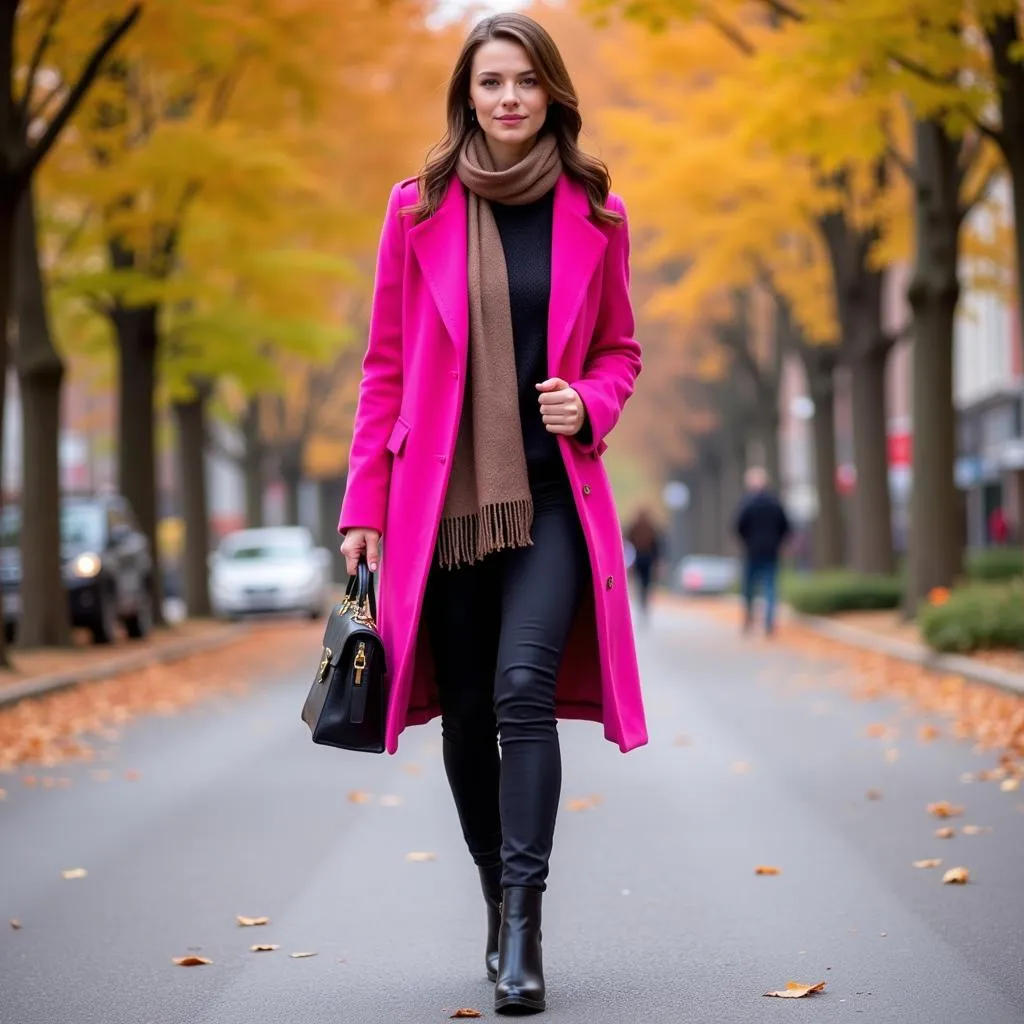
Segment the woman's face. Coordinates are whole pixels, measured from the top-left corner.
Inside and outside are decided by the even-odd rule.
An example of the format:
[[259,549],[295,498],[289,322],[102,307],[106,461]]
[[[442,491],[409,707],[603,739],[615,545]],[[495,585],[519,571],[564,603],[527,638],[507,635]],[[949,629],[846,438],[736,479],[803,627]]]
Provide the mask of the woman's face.
[[521,159],[529,151],[545,122],[549,101],[548,94],[541,85],[526,51],[515,42],[499,39],[485,42],[475,51],[471,73],[469,103],[495,157],[505,162]]

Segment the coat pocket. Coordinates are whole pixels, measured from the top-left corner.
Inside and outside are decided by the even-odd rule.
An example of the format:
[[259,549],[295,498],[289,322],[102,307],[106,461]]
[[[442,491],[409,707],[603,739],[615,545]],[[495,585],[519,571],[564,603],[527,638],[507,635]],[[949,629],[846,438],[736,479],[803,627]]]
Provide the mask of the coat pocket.
[[401,454],[404,448],[407,436],[411,427],[402,417],[398,417],[392,431],[386,446],[387,450],[396,456]]

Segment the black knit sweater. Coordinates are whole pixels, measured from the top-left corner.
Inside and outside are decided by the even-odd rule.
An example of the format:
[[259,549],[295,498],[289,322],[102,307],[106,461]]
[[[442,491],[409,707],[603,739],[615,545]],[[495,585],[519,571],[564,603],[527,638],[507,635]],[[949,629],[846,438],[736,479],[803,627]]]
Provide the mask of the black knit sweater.
[[501,238],[507,266],[520,412],[526,460],[533,472],[547,464],[561,462],[556,437],[545,429],[541,416],[536,385],[548,378],[548,318],[551,283],[551,248],[554,190],[532,204],[513,206],[491,203]]

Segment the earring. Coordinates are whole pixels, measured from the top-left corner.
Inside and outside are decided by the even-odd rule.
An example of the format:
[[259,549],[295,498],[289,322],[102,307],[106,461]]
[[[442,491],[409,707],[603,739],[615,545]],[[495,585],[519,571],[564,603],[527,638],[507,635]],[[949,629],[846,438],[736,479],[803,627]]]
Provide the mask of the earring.
[[470,106],[469,111],[469,118],[471,123],[475,123],[476,119],[476,113],[474,108]]

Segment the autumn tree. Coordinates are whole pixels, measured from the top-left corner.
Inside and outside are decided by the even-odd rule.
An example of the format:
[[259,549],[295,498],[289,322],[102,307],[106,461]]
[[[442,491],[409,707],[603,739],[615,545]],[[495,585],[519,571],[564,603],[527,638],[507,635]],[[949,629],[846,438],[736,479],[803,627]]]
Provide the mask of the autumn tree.
[[[10,318],[14,261],[32,260],[30,232],[34,218],[30,190],[33,177],[92,88],[109,57],[139,18],[142,5],[100,2],[89,5],[96,16],[88,26],[79,25],[72,39],[67,26],[71,19],[67,0],[6,0],[0,6],[0,324],[5,330]],[[22,510],[22,636],[27,643],[67,643],[66,613],[50,610],[65,599],[60,594],[59,530],[52,472],[26,481]],[[18,337],[18,364],[24,404],[35,416],[25,452],[56,464],[58,408],[46,396],[58,388],[63,369],[53,349],[40,305],[36,301],[38,270],[23,266],[19,286],[27,315]],[[0,344],[0,382],[7,378],[7,344]],[[19,207],[21,211],[21,247],[15,257],[15,233]],[[0,449],[2,453],[3,396],[5,389],[0,386]],[[0,636],[0,665],[8,665],[4,637]],[[72,4],[76,16],[87,4]]]
[[[187,397],[176,405],[185,438],[198,437],[187,416],[201,417],[213,378],[244,378],[259,364],[267,345],[305,356],[341,343],[341,323],[330,307],[340,271],[365,244],[379,217],[367,199],[386,188],[377,173],[397,176],[399,118],[384,102],[404,61],[414,81],[435,58],[425,21],[426,5],[415,0],[385,4],[369,0],[338,5],[316,0],[264,4],[259,10],[208,1],[190,5],[162,2],[104,79],[103,89],[81,119],[81,134],[64,154],[64,180],[54,182],[54,196],[77,200],[96,214],[83,243],[106,251],[107,269],[80,276],[81,291],[108,316],[116,340],[120,370],[119,453],[122,485],[149,536],[155,536],[154,410],[161,378]],[[201,500],[190,494],[187,507],[198,511]]]

